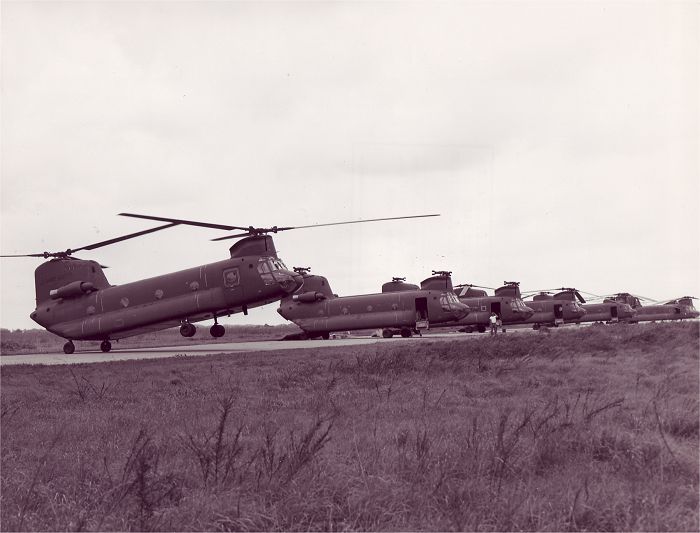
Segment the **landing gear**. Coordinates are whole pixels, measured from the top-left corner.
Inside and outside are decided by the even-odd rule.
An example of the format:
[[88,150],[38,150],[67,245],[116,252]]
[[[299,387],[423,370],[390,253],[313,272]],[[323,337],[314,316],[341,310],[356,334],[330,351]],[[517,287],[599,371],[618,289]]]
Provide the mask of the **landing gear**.
[[330,338],[330,334],[329,332],[325,332],[321,334],[322,339],[325,340],[329,340]]
[[64,353],[66,354],[70,354],[74,353],[75,349],[75,344],[71,341],[69,341],[64,344],[63,349]]
[[180,334],[184,337],[191,337],[195,335],[196,331],[196,326],[188,322],[186,322],[181,325],[180,330]]
[[486,327],[484,325],[480,325],[477,327],[477,331],[480,333],[484,333],[486,331]]
[[382,337],[385,338],[392,338],[393,336],[393,332],[389,329],[386,329],[382,330]]
[[540,324],[534,324],[532,328],[534,329],[532,330],[539,330],[540,328]]
[[401,328],[400,333],[402,337],[407,338],[411,337],[412,335],[412,331],[408,328]]
[[111,342],[108,340],[104,340],[100,345],[100,347],[101,351],[106,353],[110,351],[112,347]]
[[215,324],[211,326],[210,331],[211,336],[215,338],[219,338],[223,336],[225,333],[225,327],[217,323],[215,323]]

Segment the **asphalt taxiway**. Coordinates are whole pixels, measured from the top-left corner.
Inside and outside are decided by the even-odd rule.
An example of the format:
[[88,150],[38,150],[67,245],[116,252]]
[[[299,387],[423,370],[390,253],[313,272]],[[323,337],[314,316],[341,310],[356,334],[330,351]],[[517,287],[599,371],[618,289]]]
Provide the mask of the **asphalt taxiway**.
[[158,358],[202,356],[218,354],[235,354],[281,350],[321,348],[326,348],[330,349],[341,346],[355,346],[379,343],[383,344],[407,342],[418,342],[422,340],[448,337],[459,338],[465,334],[438,334],[427,337],[406,339],[399,337],[389,339],[368,337],[343,338],[327,340],[313,340],[281,341],[277,340],[265,341],[186,345],[165,347],[116,349],[108,353],[97,351],[77,351],[70,355],[62,354],[26,354],[0,357],[0,366],[29,364],[58,365],[91,363]]

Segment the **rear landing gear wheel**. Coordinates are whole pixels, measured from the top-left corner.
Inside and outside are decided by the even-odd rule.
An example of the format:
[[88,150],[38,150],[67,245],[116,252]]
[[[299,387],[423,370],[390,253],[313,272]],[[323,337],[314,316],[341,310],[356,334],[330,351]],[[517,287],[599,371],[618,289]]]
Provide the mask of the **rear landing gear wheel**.
[[108,340],[103,340],[100,346],[101,351],[106,353],[110,351],[112,347],[111,342]]
[[211,336],[215,338],[219,338],[223,336],[225,333],[225,327],[219,324],[215,324],[211,326],[210,331]]
[[480,333],[484,333],[486,331],[486,327],[484,325],[480,325],[477,327],[477,331]]
[[327,332],[324,333],[323,332],[321,336],[323,340],[329,340],[330,338],[330,334]]
[[393,333],[392,331],[388,329],[384,329],[382,332],[382,337],[385,338],[391,338],[393,337]]
[[191,337],[195,335],[196,331],[196,326],[188,322],[181,324],[180,330],[180,334],[184,337]]
[[401,336],[404,338],[408,338],[412,336],[412,331],[408,328],[402,328],[400,332]]
[[66,354],[70,354],[74,353],[75,349],[75,344],[71,341],[69,341],[64,344],[63,349],[64,353]]

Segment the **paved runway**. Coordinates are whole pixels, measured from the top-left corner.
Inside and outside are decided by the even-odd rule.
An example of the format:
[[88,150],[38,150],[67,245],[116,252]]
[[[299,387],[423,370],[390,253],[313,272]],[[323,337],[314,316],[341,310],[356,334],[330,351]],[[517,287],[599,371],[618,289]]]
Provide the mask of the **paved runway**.
[[70,355],[62,354],[28,354],[0,357],[0,366],[24,364],[38,364],[53,365],[91,363],[141,359],[151,359],[184,356],[201,356],[225,353],[245,353],[278,350],[284,350],[310,348],[331,348],[341,346],[349,346],[379,343],[384,344],[402,342],[419,342],[432,339],[463,338],[469,336],[464,334],[444,333],[446,334],[434,334],[420,338],[405,339],[400,337],[389,339],[365,337],[324,340],[284,341],[263,341],[232,343],[190,345],[150,348],[116,349],[108,353],[103,353],[99,351],[78,351]]

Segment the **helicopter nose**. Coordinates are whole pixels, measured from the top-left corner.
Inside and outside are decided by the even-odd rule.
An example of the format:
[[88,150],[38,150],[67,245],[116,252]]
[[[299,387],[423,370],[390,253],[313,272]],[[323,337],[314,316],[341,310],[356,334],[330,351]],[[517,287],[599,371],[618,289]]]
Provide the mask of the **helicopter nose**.
[[626,305],[622,307],[618,313],[623,316],[621,317],[623,318],[630,318],[636,315],[637,311],[630,306]]
[[287,294],[293,293],[303,285],[303,280],[302,276],[296,273],[289,272],[285,272],[282,280],[278,281],[280,286]]
[[453,310],[452,312],[454,317],[458,320],[467,316],[471,310],[469,306],[460,302],[458,303],[453,302],[452,305]]
[[528,319],[534,314],[534,310],[531,308],[526,306],[524,309],[520,309],[516,311],[516,315],[519,319],[523,320],[527,320]]

